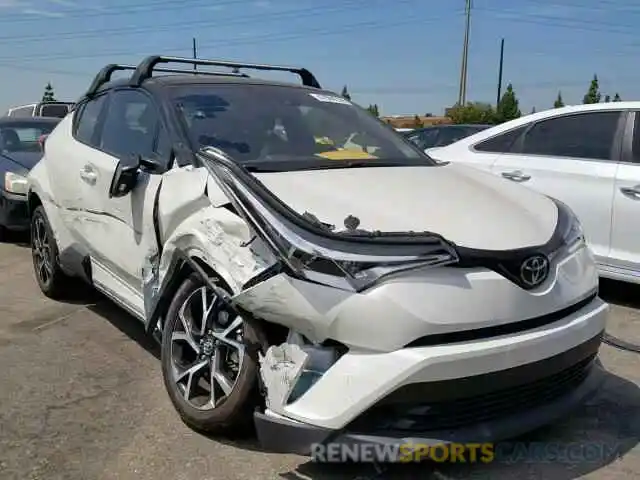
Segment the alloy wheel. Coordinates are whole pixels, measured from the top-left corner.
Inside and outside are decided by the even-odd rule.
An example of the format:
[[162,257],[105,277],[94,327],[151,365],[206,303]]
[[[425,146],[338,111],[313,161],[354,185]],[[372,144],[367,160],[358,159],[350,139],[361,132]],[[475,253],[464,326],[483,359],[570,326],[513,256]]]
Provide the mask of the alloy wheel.
[[216,408],[231,394],[237,382],[242,366],[245,350],[243,342],[243,331],[244,325],[242,319],[229,311],[215,293],[206,285],[196,290],[187,298],[178,311],[178,319],[174,322],[171,337],[170,355],[173,380],[185,401],[191,406],[199,410],[210,410]]
[[46,226],[42,217],[38,216],[34,220],[32,232],[32,252],[35,270],[38,277],[42,284],[47,285],[53,276],[53,258],[50,240]]

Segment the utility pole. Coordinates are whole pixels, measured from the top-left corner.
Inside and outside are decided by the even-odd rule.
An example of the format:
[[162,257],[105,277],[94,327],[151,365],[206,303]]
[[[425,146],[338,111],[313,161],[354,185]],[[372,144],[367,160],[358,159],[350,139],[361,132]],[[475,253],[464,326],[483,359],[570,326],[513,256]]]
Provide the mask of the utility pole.
[[500,102],[501,98],[501,94],[503,74],[504,51],[504,37],[501,41],[500,55],[499,66],[498,81],[497,92],[496,109]]
[[[192,46],[193,58],[194,60],[197,59],[197,50],[196,39],[197,38],[193,37],[192,42]],[[193,67],[194,71],[198,70],[197,69],[197,65],[194,64]]]
[[468,57],[470,24],[471,8],[471,0],[465,0],[465,12],[466,20],[464,40],[463,49],[461,69],[458,103],[463,106],[466,102],[467,73]]

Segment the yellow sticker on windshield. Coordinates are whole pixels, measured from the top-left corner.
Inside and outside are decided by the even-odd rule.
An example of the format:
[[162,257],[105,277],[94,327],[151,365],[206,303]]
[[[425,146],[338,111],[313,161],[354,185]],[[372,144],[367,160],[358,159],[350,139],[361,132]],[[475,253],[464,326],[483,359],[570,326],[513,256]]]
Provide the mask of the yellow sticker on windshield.
[[351,149],[343,149],[341,150],[329,151],[321,153],[316,154],[316,156],[331,160],[350,160],[373,159],[379,158],[367,152],[361,150]]

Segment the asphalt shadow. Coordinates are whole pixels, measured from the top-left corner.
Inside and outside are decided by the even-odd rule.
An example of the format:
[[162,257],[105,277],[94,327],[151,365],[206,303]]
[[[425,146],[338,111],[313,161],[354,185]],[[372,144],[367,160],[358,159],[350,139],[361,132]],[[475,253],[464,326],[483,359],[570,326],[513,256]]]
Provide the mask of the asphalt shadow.
[[613,280],[605,279],[600,279],[600,289],[599,294],[603,300],[609,303],[635,309],[640,309],[640,285]]
[[324,480],[345,478],[376,479],[394,479],[435,478],[439,480],[476,478],[481,479],[503,479],[522,478],[548,480],[573,480],[598,471],[610,464],[634,448],[640,441],[640,389],[636,384],[609,372],[606,376],[602,389],[595,397],[564,421],[503,443],[495,448],[501,453],[492,463],[438,463],[431,461],[410,464],[382,465],[377,469],[371,464],[325,464],[309,461],[298,466],[295,470],[281,475],[285,480],[304,479]]
[[6,238],[2,239],[2,243],[11,243],[18,246],[26,248],[30,248],[30,232],[20,232],[6,231]]
[[123,310],[114,303],[96,292],[95,295],[97,300],[94,304],[87,306],[88,310],[92,311],[106,320],[113,326],[138,344],[148,353],[152,355],[160,361],[160,346],[156,340],[150,335],[145,332],[145,328],[141,321],[135,318]]

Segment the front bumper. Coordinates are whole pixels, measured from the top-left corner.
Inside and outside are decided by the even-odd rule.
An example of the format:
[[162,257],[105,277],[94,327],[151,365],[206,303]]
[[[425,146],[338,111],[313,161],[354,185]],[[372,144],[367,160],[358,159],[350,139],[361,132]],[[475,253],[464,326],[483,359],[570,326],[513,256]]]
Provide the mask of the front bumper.
[[0,225],[12,231],[25,231],[29,229],[29,220],[27,198],[25,195],[12,194],[0,189]]
[[605,324],[608,306],[596,297],[581,309],[553,324],[514,334],[448,345],[408,348],[386,353],[346,353],[301,397],[284,408],[284,415],[255,412],[255,420],[258,436],[265,449],[306,455],[312,453],[315,445],[385,444],[389,445],[491,442],[513,437],[540,427],[566,415],[596,391],[603,378],[603,371],[596,358]]

